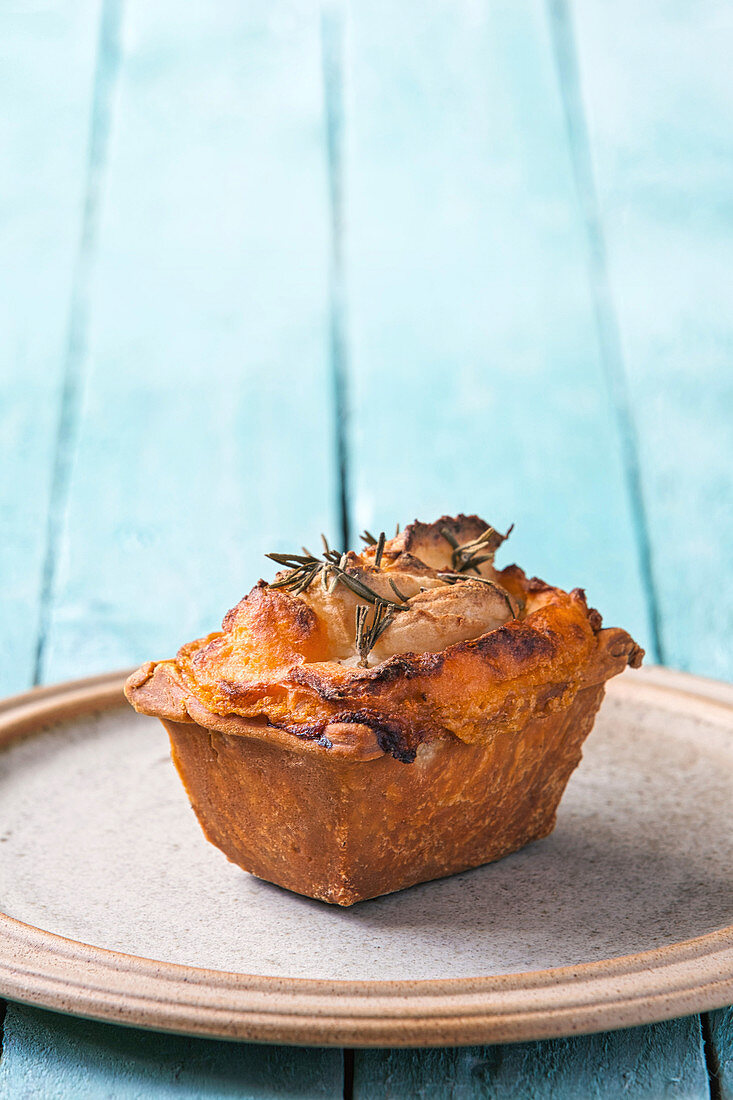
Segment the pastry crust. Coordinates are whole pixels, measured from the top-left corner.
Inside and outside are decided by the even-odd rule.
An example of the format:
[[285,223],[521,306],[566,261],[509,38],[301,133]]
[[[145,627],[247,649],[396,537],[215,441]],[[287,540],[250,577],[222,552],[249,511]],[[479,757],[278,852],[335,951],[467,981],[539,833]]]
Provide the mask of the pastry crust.
[[492,556],[504,538],[474,515],[413,524],[383,546],[340,558],[347,580],[390,602],[391,619],[362,664],[355,650],[355,615],[364,598],[326,572],[298,594],[285,590],[289,575],[280,573],[273,588],[262,581],[225,617],[221,631],[182,647],[174,660],[146,664],[129,678],[125,692],[135,709],[161,718],[171,734],[174,759],[207,836],[243,868],[296,891],[342,905],[494,859],[551,830],[556,808],[602,698],[605,680],[642,660],[643,652],[623,629],[605,629],[580,588],[568,593],[527,577],[516,565],[497,572]]

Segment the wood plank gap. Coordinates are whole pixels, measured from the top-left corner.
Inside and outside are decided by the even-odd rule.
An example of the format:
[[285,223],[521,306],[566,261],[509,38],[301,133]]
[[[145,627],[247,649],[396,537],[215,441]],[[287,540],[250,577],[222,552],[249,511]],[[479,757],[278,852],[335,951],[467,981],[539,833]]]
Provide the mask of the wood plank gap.
[[104,0],[100,17],[99,39],[92,97],[84,199],[80,235],[71,292],[68,335],[56,435],[39,604],[38,621],[33,669],[33,685],[41,683],[50,622],[59,546],[68,499],[71,472],[77,439],[84,382],[88,329],[88,304],[91,270],[99,222],[101,194],[107,160],[111,127],[112,103],[119,68],[122,0]]
[[343,1100],[353,1100],[354,1092],[354,1076],[355,1050],[352,1048],[343,1048]]
[[335,456],[338,474],[337,486],[342,548],[346,551],[350,545],[350,511],[348,433],[347,343],[346,332],[344,179],[344,14],[340,0],[326,0],[321,12],[321,31],[331,237],[329,303],[331,376],[333,393]]
[[606,245],[593,169],[581,89],[576,42],[567,0],[547,0],[548,16],[573,172],[586,235],[591,292],[601,358],[620,437],[624,471],[634,523],[641,575],[647,599],[652,641],[652,660],[664,665],[665,659],[658,594],[649,529],[648,512],[641,478],[638,435],[631,405],[616,310],[610,283]]
[[724,1100],[720,1081],[720,1067],[712,1036],[711,1022],[709,1013],[702,1013],[700,1017],[701,1031],[706,1070],[708,1074],[710,1095],[711,1100]]

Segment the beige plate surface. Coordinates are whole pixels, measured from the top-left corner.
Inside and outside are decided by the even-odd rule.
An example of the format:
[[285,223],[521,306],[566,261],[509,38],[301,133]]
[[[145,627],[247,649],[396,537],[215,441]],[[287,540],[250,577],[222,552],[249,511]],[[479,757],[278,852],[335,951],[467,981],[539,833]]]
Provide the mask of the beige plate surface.
[[656,669],[615,680],[564,799],[554,834],[499,863],[343,910],[292,895],[244,874],[204,841],[167,756],[167,741],[161,726],[121,705],[121,674],[45,688],[0,704],[0,994],[67,1012],[163,1030],[290,1043],[361,1045],[431,1045],[531,1039],[638,1024],[733,1003],[733,870],[730,814],[733,792],[733,687]]

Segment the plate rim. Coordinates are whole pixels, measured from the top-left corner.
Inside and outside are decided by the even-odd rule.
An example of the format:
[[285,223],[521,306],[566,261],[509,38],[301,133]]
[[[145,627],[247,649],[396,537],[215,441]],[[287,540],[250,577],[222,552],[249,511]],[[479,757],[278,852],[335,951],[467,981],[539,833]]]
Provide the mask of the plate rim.
[[[17,920],[0,911],[0,996],[75,1015],[154,1030],[239,1040],[326,1046],[430,1046],[534,1040],[634,1026],[725,1006],[733,1002],[733,925],[657,949],[569,966],[492,976],[407,980],[330,980],[278,977],[199,968],[132,955],[69,939]],[[0,701],[0,747],[80,714],[126,705],[121,691],[127,672],[118,671],[36,688]],[[609,696],[677,693],[712,717],[733,716],[733,685],[659,667],[624,674],[609,684]]]

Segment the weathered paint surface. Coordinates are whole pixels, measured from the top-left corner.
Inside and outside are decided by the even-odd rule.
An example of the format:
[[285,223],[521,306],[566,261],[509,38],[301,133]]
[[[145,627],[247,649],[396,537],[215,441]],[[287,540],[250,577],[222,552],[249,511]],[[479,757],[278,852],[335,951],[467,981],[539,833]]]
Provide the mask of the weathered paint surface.
[[346,25],[347,71],[346,104],[347,279],[350,322],[352,478],[356,523],[371,528],[458,510],[477,511],[498,527],[517,526],[500,560],[523,562],[530,573],[569,587],[587,583],[589,597],[611,622],[622,622],[646,644],[650,636],[637,545],[623,471],[623,452],[610,399],[587,274],[585,230],[579,210],[547,15],[539,2],[473,3],[398,4],[352,0]]
[[733,678],[732,628],[733,530],[731,526],[733,481],[731,413],[733,409],[733,281],[729,262],[733,249],[733,160],[729,154],[733,91],[728,62],[733,36],[733,9],[718,0],[703,0],[694,11],[660,0],[639,7],[628,1],[612,6],[593,0],[573,6],[581,84],[597,188],[599,218],[607,250],[608,290],[617,313],[621,347],[638,444],[664,660],[668,665],[723,679]]
[[99,2],[91,0],[74,4],[0,6],[0,191],[3,212],[0,218],[0,499],[0,696],[23,690],[33,677],[58,422],[65,370],[70,353],[69,310],[78,268],[89,158],[88,141],[98,39]]
[[718,1092],[712,1091],[713,1100],[733,1100],[733,1008],[729,1008],[709,1014],[710,1041],[709,1062]]
[[181,640],[210,632],[266,568],[265,551],[317,540],[319,532],[336,528],[328,327],[329,219],[318,14],[301,0],[265,5],[220,4],[214,21],[204,5],[173,9],[129,0],[119,32],[120,65],[110,105],[111,131],[89,277],[83,353],[77,366],[79,419],[58,537],[57,560],[46,618],[41,675],[52,681],[175,652]]
[[12,1004],[8,1010],[3,1058],[0,1062],[0,1099],[5,1100],[96,1100],[105,1096],[117,1100],[167,1100],[196,1100],[200,1097],[251,1100],[339,1100],[342,1095],[342,1054],[338,1050],[286,1048],[169,1036],[164,1039],[154,1033],[102,1024]]
[[408,1100],[417,1096],[422,1100],[512,1100],[521,1096],[522,1100],[616,1100],[619,1096],[653,1100],[708,1100],[708,1079],[702,1049],[697,1016],[665,1023],[604,1034],[530,1044],[423,1051],[408,1050],[356,1052],[354,1095],[359,1100]]

